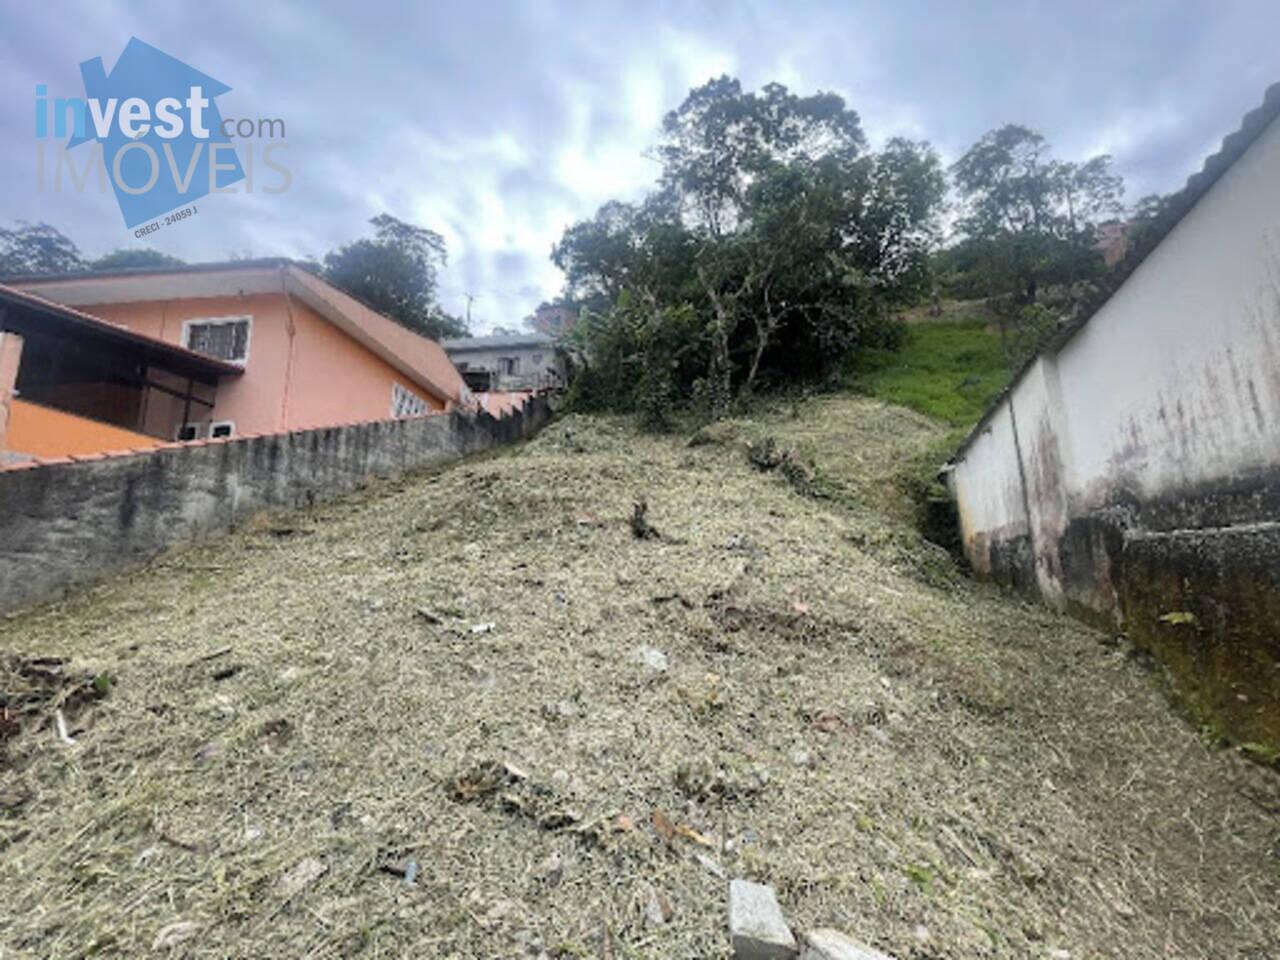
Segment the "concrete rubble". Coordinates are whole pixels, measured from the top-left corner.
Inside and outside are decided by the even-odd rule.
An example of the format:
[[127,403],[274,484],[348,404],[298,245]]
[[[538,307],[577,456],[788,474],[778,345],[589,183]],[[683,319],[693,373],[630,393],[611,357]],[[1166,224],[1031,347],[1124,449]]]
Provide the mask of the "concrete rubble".
[[790,960],[797,955],[797,943],[785,920],[772,887],[735,878],[729,884],[729,926],[734,960]]
[[739,879],[729,882],[729,923],[733,960],[895,960],[889,956],[851,938],[837,930],[826,928],[813,930],[803,935],[799,945],[787,923],[772,887]]
[[799,960],[895,960],[892,957],[852,939],[839,931],[832,929],[817,929],[804,934],[804,945]]

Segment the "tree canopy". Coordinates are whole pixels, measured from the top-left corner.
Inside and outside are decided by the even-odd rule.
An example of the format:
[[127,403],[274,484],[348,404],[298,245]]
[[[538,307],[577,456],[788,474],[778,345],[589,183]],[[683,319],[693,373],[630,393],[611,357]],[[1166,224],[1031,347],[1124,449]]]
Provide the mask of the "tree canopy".
[[444,312],[437,303],[438,272],[447,261],[445,240],[435,231],[410,224],[384,213],[369,220],[375,231],[373,239],[359,239],[325,255],[322,275],[327,280],[378,311],[420,334],[435,339],[466,335],[466,326],[461,320]]
[[738,80],[723,76],[692,90],[683,103],[665,116],[656,153],[662,164],[661,187],[680,207],[686,219],[717,237],[733,230],[744,214],[751,186],[775,167],[853,163],[866,145],[858,116],[835,94],[822,93],[800,98],[778,83],[767,84],[759,93],[744,92]]
[[957,227],[990,297],[1013,296],[1023,303],[1035,303],[1038,291],[1048,284],[1071,284],[1095,278],[1103,266],[1095,246],[1100,222],[1121,213],[1122,179],[1111,171],[1111,157],[1102,154],[1078,163],[1053,159],[1044,136],[1023,126],[1010,124],[987,133],[954,164],[952,172],[962,208]]
[[61,273],[84,269],[85,263],[76,244],[56,228],[48,224],[18,221],[12,229],[0,228],[0,275],[31,275]]
[[81,270],[108,270],[182,265],[184,261],[159,251],[147,248],[119,248],[93,260],[85,260],[76,243],[50,224],[18,221],[12,229],[0,228],[0,275],[40,275],[66,273]]
[[95,270],[107,270],[158,267],[174,267],[184,265],[185,261],[157,250],[145,248],[135,249],[121,248],[108,253],[88,264],[89,268]]
[[582,403],[639,410],[656,425],[672,401],[691,400],[718,414],[765,381],[814,376],[855,345],[891,335],[889,307],[912,299],[927,281],[927,253],[936,236],[946,181],[937,155],[928,145],[897,138],[878,153],[868,153],[857,114],[833,93],[798,96],[778,83],[745,93],[737,80],[721,77],[695,89],[666,117],[655,153],[663,166],[656,187],[640,203],[607,202],[593,217],[568,227],[552,255],[567,277],[566,293],[588,308],[575,333],[584,366],[576,390]]

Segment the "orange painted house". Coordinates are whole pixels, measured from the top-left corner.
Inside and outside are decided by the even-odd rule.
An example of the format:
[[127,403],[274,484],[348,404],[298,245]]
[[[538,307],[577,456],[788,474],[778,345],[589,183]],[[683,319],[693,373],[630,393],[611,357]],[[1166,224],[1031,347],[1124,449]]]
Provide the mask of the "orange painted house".
[[475,401],[440,345],[417,335],[285,259],[20,279],[0,294],[0,461],[155,445],[163,442],[289,431],[473,407]]

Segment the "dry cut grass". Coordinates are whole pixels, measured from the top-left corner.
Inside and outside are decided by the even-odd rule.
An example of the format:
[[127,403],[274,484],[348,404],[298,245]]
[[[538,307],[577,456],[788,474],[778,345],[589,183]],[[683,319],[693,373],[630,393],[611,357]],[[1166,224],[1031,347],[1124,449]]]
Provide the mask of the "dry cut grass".
[[[892,464],[935,440],[942,427],[872,400],[829,398],[733,425],[704,446],[638,435],[620,420],[564,418],[520,451],[374,489],[311,513],[267,520],[220,543],[174,553],[135,575],[0,625],[0,648],[22,658],[61,657],[76,690],[110,691],[63,701],[71,746],[50,722],[59,694],[34,699],[0,769],[0,956],[49,957],[168,955],[208,957],[725,957],[725,877],[744,876],[772,883],[796,926],[835,925],[902,958],[1255,958],[1280,956],[1280,799],[1275,776],[1210,747],[1170,711],[1150,670],[1108,637],[959,577],[947,560],[893,520]],[[799,495],[780,473],[754,470],[735,439],[770,435],[809,452],[833,499]],[[636,538],[629,522],[641,497],[656,536]],[[9,671],[0,690],[33,683]]]

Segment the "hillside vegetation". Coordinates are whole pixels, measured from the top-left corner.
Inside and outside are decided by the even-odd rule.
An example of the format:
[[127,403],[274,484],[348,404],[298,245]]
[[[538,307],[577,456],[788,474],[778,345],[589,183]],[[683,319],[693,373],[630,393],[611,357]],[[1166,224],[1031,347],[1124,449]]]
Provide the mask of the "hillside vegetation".
[[[741,875],[774,884],[787,915],[802,927],[837,926],[901,958],[1256,958],[1279,955],[1278,789],[1274,775],[1206,744],[1169,709],[1143,660],[1107,636],[958,576],[949,558],[904,525],[895,464],[937,444],[947,426],[873,398],[840,395],[776,407],[687,436],[641,435],[623,418],[565,417],[521,450],[390,484],[315,511],[267,519],[217,544],[188,549],[70,601],[0,622],[1,689],[29,712],[24,732],[7,740],[0,793],[0,940],[6,956],[377,957],[726,957],[725,878]],[[73,695],[39,699],[56,671],[85,678]],[[52,717],[59,705],[67,718],[67,744]]]
[[924,322],[907,326],[901,349],[866,348],[850,356],[843,370],[844,383],[853,390],[916,410],[958,428],[968,428],[975,423],[1009,379],[1009,368],[998,336],[984,320],[961,320],[948,322]]

